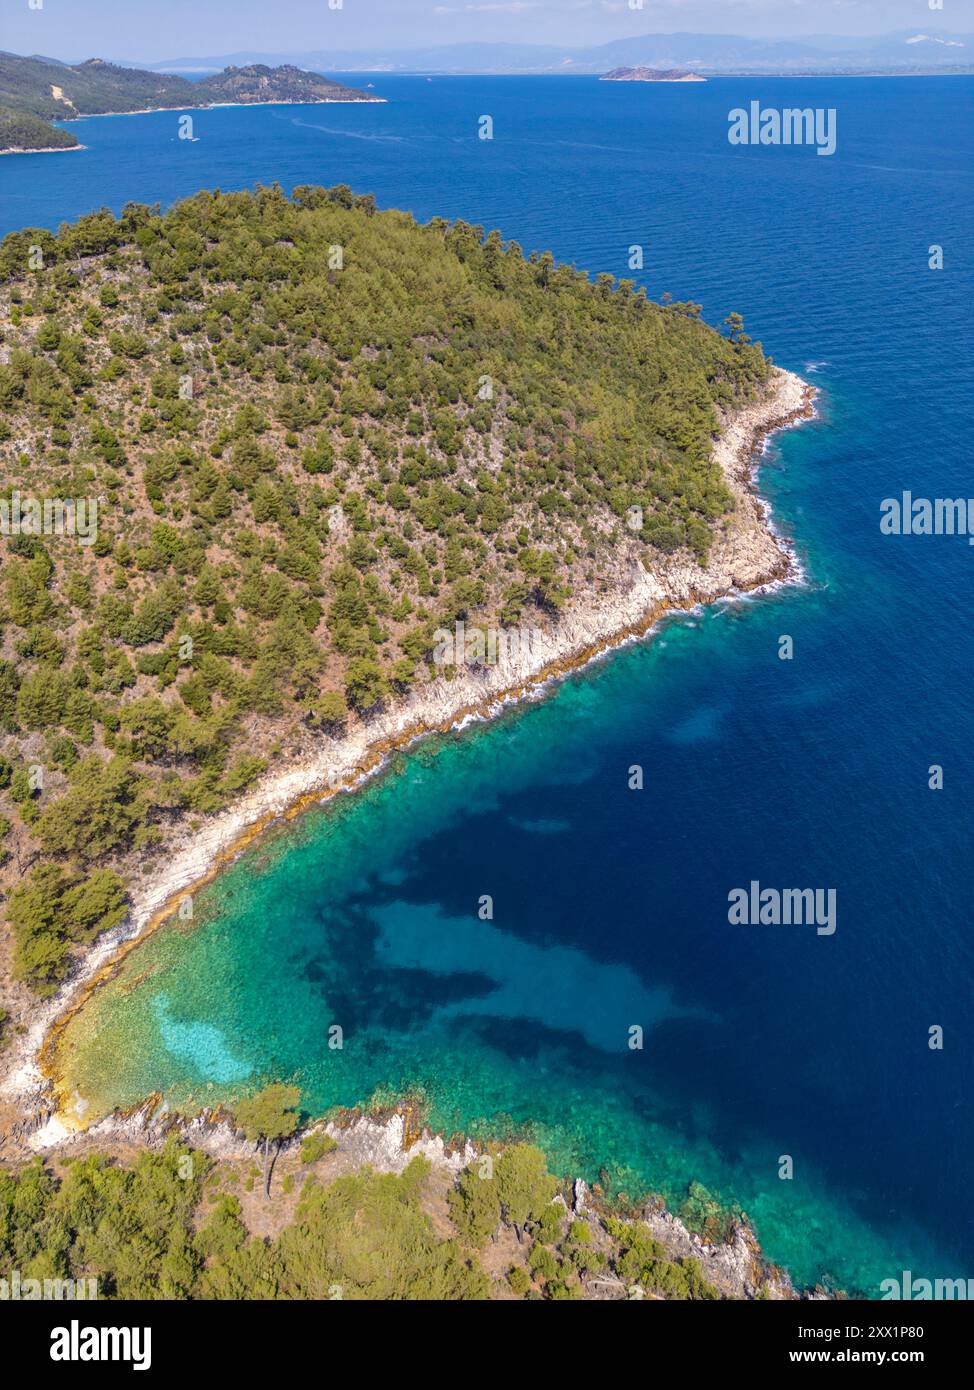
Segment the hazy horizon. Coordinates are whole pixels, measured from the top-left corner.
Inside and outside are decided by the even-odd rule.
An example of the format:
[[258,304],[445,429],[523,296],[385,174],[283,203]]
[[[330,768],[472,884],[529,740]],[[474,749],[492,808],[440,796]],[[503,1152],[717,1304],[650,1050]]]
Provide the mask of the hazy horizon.
[[944,0],[944,9],[930,9],[930,0],[795,0],[784,6],[777,0],[575,0],[445,0],[287,0],[271,8],[255,0],[213,0],[202,10],[194,0],[166,0],[134,6],[127,0],[87,0],[81,12],[63,12],[53,4],[32,10],[21,0],[1,0],[0,48],[76,62],[93,56],[125,63],[157,63],[246,52],[280,55],[335,50],[414,49],[466,43],[552,44],[569,48],[591,47],[617,40],[669,34],[723,35],[772,41],[815,38],[877,38],[906,29],[935,36],[938,32],[965,33],[974,29],[974,0]]

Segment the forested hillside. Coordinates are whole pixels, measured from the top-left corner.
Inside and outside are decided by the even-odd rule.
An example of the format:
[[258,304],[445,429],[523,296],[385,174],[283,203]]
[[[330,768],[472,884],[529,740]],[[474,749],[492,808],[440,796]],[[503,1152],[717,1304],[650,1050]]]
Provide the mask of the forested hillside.
[[128,68],[95,59],[73,66],[50,63],[42,59],[0,52],[0,101],[9,106],[48,118],[64,118],[79,114],[94,114],[150,106],[175,106],[192,92],[193,84],[181,77]]
[[66,149],[76,147],[79,142],[72,133],[48,123],[45,119],[30,112],[0,105],[0,151],[8,152],[33,150]]
[[[33,228],[7,237],[0,247],[0,473],[7,509],[56,498],[98,508],[90,534],[34,534],[27,523],[0,537],[0,834],[6,839],[16,975],[47,993],[65,976],[70,949],[125,913],[124,885],[111,868],[122,854],[160,843],[173,819],[223,807],[272,764],[289,729],[299,725],[323,738],[444,672],[433,666],[434,632],[461,619],[487,627],[554,623],[563,608],[632,564],[686,547],[702,558],[729,497],[711,452],[718,411],[750,397],[769,366],[733,315],[725,338],[702,323],[696,304],[653,304],[629,282],[589,276],[462,222],[425,225],[341,188],[302,187],[289,199],[277,187],[230,195],[203,192],[163,214],[144,206],[94,214],[53,233]],[[630,507],[641,507],[642,531],[627,528]]]
[[145,71],[93,59],[72,66],[0,52],[0,150],[69,147],[79,144],[75,134],[49,124],[53,119],[70,120],[79,116],[143,111],[153,109],[188,109],[223,103],[356,101],[371,102],[379,98],[288,64],[273,68],[260,64],[229,68],[196,82],[177,75]]

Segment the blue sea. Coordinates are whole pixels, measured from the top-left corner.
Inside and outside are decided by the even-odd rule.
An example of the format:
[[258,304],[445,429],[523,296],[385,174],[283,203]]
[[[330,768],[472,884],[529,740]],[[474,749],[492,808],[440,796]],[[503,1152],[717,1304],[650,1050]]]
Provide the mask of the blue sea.
[[[419,217],[460,217],[591,270],[635,276],[651,294],[699,301],[713,324],[735,309],[772,356],[819,387],[818,419],[775,439],[762,461],[761,486],[804,565],[803,583],[667,620],[657,633],[554,687],[546,699],[402,754],[360,794],[311,812],[255,847],[198,899],[196,926],[166,928],[129,956],[119,980],[97,994],[64,1038],[64,1072],[99,1104],[128,1104],[158,1088],[173,1105],[200,1105],[279,1078],[297,1081],[309,1111],[417,1093],[445,1131],[533,1134],[558,1168],[632,1197],[659,1190],[678,1208],[693,1181],[750,1216],[768,1253],[795,1277],[877,1297],[885,1277],[974,1277],[972,942],[970,785],[974,770],[973,550],[965,536],[883,536],[879,506],[886,497],[971,497],[974,79],[722,79],[691,86],[608,84],[585,78],[370,78],[386,105],[221,109],[193,114],[195,142],[179,140],[175,113],[93,119],[74,125],[86,151],[0,160],[3,229],[47,225],[130,200],[166,204],[201,187],[344,182]],[[727,112],[751,103],[836,109],[838,151],[729,145]],[[750,884],[836,889],[837,929],[729,925],[728,892]],[[644,790],[628,789],[631,765],[644,768]],[[630,247],[643,247],[644,270],[629,271]],[[494,140],[479,139],[481,116],[492,116]],[[794,660],[778,659],[783,635],[793,638]],[[493,898],[493,920],[477,916],[482,895]],[[644,1048],[629,1048],[631,1026],[644,1028]],[[933,245],[943,247],[943,270],[928,267]]]

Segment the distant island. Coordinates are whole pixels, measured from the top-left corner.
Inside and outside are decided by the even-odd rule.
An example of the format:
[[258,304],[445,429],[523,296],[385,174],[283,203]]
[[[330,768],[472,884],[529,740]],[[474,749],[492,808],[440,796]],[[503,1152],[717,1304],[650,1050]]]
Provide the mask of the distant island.
[[707,79],[695,73],[679,69],[657,70],[642,66],[635,67],[618,67],[603,75],[599,80],[608,81],[671,82],[705,82]]
[[286,64],[274,68],[261,64],[226,68],[221,72],[194,82],[176,75],[145,71],[111,64],[96,58],[75,66],[4,53],[0,55],[0,153],[59,150],[79,147],[77,136],[51,122],[95,115],[137,113],[166,109],[204,108],[226,104],[359,102],[384,101],[379,97],[335,82],[320,75]]

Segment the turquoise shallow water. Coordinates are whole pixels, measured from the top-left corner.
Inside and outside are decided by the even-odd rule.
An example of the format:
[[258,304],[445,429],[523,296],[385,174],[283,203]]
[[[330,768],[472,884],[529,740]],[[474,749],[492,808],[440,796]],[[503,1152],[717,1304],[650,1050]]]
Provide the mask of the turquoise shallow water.
[[[786,1184],[775,1177],[782,1144],[746,1123],[729,1132],[719,1099],[699,1093],[688,1103],[674,1083],[673,1062],[704,1049],[733,1047],[740,1011],[665,982],[667,967],[629,966],[605,926],[596,935],[588,905],[553,920],[550,907],[591,872],[588,863],[566,870],[564,856],[578,856],[578,821],[597,770],[606,701],[622,721],[643,719],[648,691],[664,692],[665,676],[703,642],[719,644],[735,615],[730,609],[669,626],[656,646],[631,649],[561,687],[543,704],[504,715],[498,724],[426,742],[362,791],[271,836],[197,898],[195,927],[163,930],[130,955],[118,980],[95,996],[70,1034],[69,1081],[90,1097],[126,1105],[161,1087],[170,1103],[190,1109],[238,1094],[270,1076],[296,1080],[309,1110],[418,1093],[427,1098],[434,1127],[480,1135],[528,1132],[547,1148],[559,1172],[583,1175],[634,1197],[652,1187],[677,1205],[694,1179],[747,1210],[771,1253],[801,1278],[868,1287],[897,1250],[800,1159],[800,1181]],[[689,935],[680,913],[654,893],[653,882],[608,864],[603,873],[627,880],[628,924],[647,939]],[[649,701],[676,750],[715,742],[720,711],[686,719],[657,696]],[[617,759],[609,814],[627,815],[626,762]],[[934,1257],[921,1230],[897,1235],[917,1267]],[[479,920],[479,890],[493,890],[495,921]],[[632,1023],[646,1030],[642,1052],[627,1048]],[[667,811],[650,788],[650,820]],[[766,1026],[760,1015],[751,1021],[749,1046]],[[344,1030],[341,1050],[328,1045],[335,1024]],[[754,606],[735,620],[761,620]]]
[[[84,154],[2,162],[9,218],[48,224],[100,202],[174,197],[199,185],[342,180],[420,215],[462,215],[588,267],[625,273],[628,246],[645,243],[648,288],[701,300],[711,322],[738,308],[775,358],[822,386],[821,419],[774,442],[761,481],[808,572],[805,585],[669,621],[655,642],[629,648],[561,686],[547,701],[416,749],[356,797],[308,815],[258,847],[199,898],[196,928],[163,930],[129,957],[119,980],[98,994],[68,1034],[68,1075],[101,1104],[128,1104],[159,1088],[173,1104],[199,1105],[279,1077],[296,1079],[310,1110],[421,1089],[438,1127],[491,1133],[530,1125],[559,1169],[681,1199],[693,1178],[747,1209],[767,1250],[804,1282],[823,1277],[871,1293],[904,1268],[934,1278],[972,1273],[974,1202],[969,1184],[972,949],[962,868],[970,858],[972,552],[962,537],[882,537],[878,505],[904,488],[930,498],[971,492],[967,429],[971,398],[972,80],[713,82],[701,88],[623,89],[580,79],[381,80],[387,107],[209,112],[186,159],[163,116],[86,122]],[[730,149],[725,112],[750,101],[836,106],[841,136],[833,160],[806,150]],[[797,928],[731,928],[727,891],[751,881],[836,888],[839,929],[827,939]],[[493,112],[498,136],[488,150],[471,133],[481,112]],[[926,268],[930,243],[945,245],[945,272]],[[645,767],[645,791],[627,790],[631,764]],[[795,661],[777,660],[780,635],[794,637]],[[927,789],[932,763],[945,767],[944,791]],[[493,922],[476,916],[482,894],[494,897]],[[631,1025],[646,1029],[641,1053],[627,1047]],[[793,1181],[777,1178],[781,1154],[795,1160]],[[926,1046],[931,1025],[944,1027],[943,1051]],[[345,1030],[342,1050],[328,1047],[333,1024]]]

